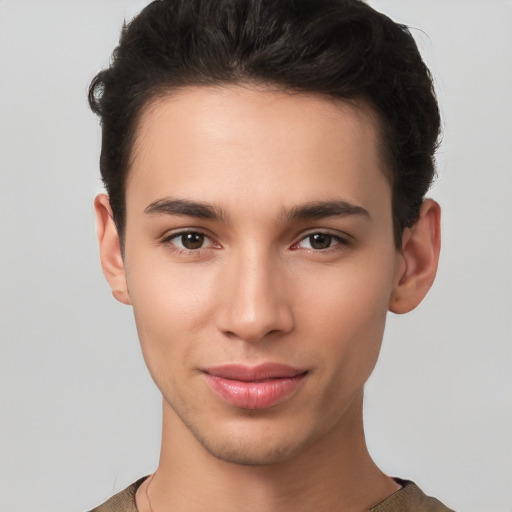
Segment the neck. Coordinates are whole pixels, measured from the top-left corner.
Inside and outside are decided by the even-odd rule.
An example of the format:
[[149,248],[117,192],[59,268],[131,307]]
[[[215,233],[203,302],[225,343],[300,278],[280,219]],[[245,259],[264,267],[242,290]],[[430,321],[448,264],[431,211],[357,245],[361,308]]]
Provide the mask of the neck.
[[314,510],[319,512],[367,510],[397,490],[399,486],[380,471],[370,457],[365,442],[362,421],[362,396],[353,402],[344,415],[343,428],[334,430],[308,446],[290,459],[278,463],[263,465],[242,465],[222,460],[207,452],[175,414],[164,401],[162,446],[159,466],[151,480],[149,490],[146,481],[137,494],[137,502],[140,512],[201,512],[207,509],[211,512],[248,512],[265,510],[271,512],[304,512]]

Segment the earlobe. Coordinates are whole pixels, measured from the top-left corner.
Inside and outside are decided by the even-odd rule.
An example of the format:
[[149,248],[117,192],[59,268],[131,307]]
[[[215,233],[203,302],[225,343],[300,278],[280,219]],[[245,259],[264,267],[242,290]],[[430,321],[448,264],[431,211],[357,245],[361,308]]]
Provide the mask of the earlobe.
[[412,227],[404,230],[401,250],[398,255],[399,261],[394,289],[389,306],[390,311],[400,314],[409,312],[419,305],[433,284],[437,271],[440,249],[440,207],[438,203],[430,199],[425,199],[422,205],[418,219]]
[[94,203],[96,218],[97,235],[100,253],[100,259],[104,275],[110,285],[114,297],[120,302],[129,305],[130,301],[126,280],[124,264],[119,236],[113,218],[108,196],[105,194],[99,194],[95,199]]

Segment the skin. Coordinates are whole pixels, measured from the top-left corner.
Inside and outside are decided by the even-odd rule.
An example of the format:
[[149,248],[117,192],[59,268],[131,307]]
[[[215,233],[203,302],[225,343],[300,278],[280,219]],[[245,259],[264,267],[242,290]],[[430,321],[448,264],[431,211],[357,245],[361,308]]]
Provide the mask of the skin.
[[[151,103],[141,119],[126,188],[127,217],[124,255],[121,248],[106,195],[96,198],[101,261],[115,298],[132,305],[145,361],[163,396],[163,433],[160,463],[155,475],[138,490],[136,503],[141,511],[158,511],[296,511],[362,511],[382,501],[400,487],[377,468],[366,450],[362,420],[363,387],[377,361],[388,309],[403,314],[420,303],[434,280],[439,252],[439,205],[426,199],[417,224],[403,232],[402,250],[397,251],[393,239],[390,186],[380,158],[378,124],[370,109],[311,94],[293,94],[253,87],[227,86],[220,88],[190,87]],[[306,376],[293,394],[261,411],[240,408],[224,402],[206,383],[204,368],[232,363],[251,366],[273,361],[306,370]],[[351,205],[335,215],[298,216],[296,212],[314,203],[334,202]],[[197,209],[183,212],[183,201],[208,204],[217,216],[205,219]],[[183,230],[190,232],[197,248],[184,247]],[[158,209],[164,200],[172,206]]]

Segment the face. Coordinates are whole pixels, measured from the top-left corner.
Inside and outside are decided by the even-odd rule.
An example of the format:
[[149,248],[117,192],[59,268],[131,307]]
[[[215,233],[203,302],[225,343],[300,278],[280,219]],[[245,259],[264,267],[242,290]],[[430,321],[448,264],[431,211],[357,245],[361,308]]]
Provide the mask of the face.
[[393,241],[390,187],[382,168],[375,120],[368,109],[314,95],[296,94],[229,86],[221,88],[190,88],[152,103],[141,120],[126,189],[127,210],[124,267],[128,300],[132,304],[145,361],[164,398],[166,414],[175,416],[205,449],[222,459],[248,464],[266,464],[290,458],[322,440],[333,438],[346,427],[349,414],[376,362],[382,338],[386,313],[398,279],[399,257]]

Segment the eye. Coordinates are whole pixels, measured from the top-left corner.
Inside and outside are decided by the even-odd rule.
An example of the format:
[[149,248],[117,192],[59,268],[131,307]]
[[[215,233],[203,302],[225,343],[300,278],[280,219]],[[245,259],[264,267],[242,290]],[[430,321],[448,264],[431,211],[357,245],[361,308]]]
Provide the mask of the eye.
[[296,244],[293,248],[310,249],[318,251],[324,250],[340,244],[345,245],[349,244],[348,240],[339,236],[326,233],[317,232],[319,233],[312,233],[305,237]]
[[166,238],[163,242],[171,244],[179,250],[190,251],[194,251],[211,247],[215,247],[214,243],[208,236],[203,233],[194,231],[188,231],[176,233]]

